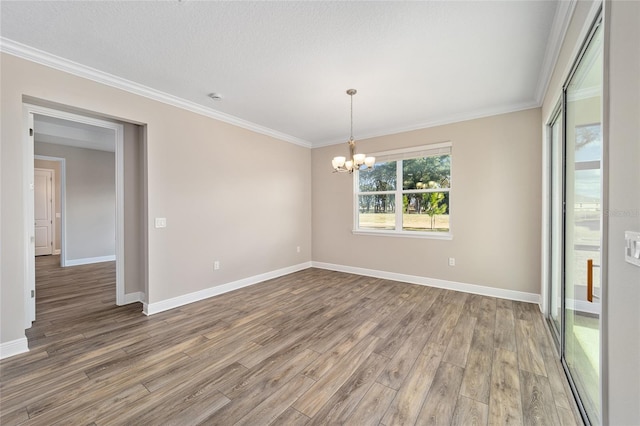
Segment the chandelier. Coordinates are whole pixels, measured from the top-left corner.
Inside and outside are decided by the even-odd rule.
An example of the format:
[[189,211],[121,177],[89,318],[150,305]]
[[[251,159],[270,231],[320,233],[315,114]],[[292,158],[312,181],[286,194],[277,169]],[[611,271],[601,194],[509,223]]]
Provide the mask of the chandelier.
[[354,170],[359,170],[362,165],[366,165],[367,169],[372,169],[375,163],[375,158],[362,153],[356,153],[355,141],[353,137],[353,96],[358,92],[354,89],[349,89],[345,92],[351,97],[351,128],[350,139],[348,140],[349,150],[349,159],[343,156],[337,156],[333,158],[332,163],[335,172],[344,172],[353,173]]

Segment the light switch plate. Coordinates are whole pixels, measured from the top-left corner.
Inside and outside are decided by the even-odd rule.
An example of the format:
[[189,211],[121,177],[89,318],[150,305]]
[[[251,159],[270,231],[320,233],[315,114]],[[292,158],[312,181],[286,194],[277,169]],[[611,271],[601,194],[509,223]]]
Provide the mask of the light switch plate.
[[167,224],[166,218],[155,218],[155,228],[166,228]]
[[625,231],[625,260],[629,263],[633,264],[640,267],[640,232]]

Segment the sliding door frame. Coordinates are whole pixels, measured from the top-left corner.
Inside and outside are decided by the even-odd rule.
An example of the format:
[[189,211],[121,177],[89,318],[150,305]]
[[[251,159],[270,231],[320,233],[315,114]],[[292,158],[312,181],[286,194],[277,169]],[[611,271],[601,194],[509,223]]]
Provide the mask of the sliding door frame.
[[566,179],[567,89],[598,27],[602,27],[603,47],[602,91],[601,108],[602,155],[601,166],[601,269],[601,309],[599,321],[599,369],[600,413],[603,424],[607,424],[608,414],[608,358],[607,354],[608,342],[607,338],[608,312],[607,304],[608,298],[608,222],[606,216],[609,204],[609,180],[608,176],[609,162],[609,38],[609,20],[610,0],[605,0],[601,3],[595,3],[584,31],[581,43],[564,81],[561,96],[545,123],[543,151],[543,186],[544,190],[543,219],[543,251],[543,276],[545,280],[542,297],[542,305],[560,360],[574,396],[579,410],[585,424],[591,424],[579,395],[565,358],[565,328],[566,324],[565,305],[566,291],[565,266],[566,262],[564,249],[561,254],[560,264],[561,272],[560,294],[561,300],[561,328],[557,334],[551,317],[552,277],[553,272],[552,265],[552,224],[553,216],[551,199],[552,195],[552,185],[556,184],[551,178],[554,147],[553,146],[552,127],[558,119],[562,118],[561,139],[562,163],[561,167],[562,215],[562,228],[561,243],[564,248],[566,229]]
[[[554,142],[560,143],[560,172],[561,184],[559,188],[561,195],[561,213],[562,219],[560,225],[560,245],[564,248],[565,212],[565,190],[564,175],[565,171],[566,145],[564,141],[565,128],[564,121],[564,97],[560,96],[545,126],[546,140],[544,147],[543,159],[545,163],[544,184],[545,192],[544,219],[545,223],[543,229],[548,230],[543,239],[543,246],[545,250],[543,258],[545,279],[545,294],[543,294],[543,309],[560,358],[564,344],[564,335],[563,331],[565,290],[564,285],[564,250],[560,259],[561,278],[559,283],[561,308],[560,313],[560,330],[557,330],[553,322],[551,310],[553,306],[551,299],[554,295],[552,290],[553,278],[553,222],[554,218],[552,197],[553,197],[553,187],[555,183],[552,178],[554,156]],[[559,120],[562,126],[559,133],[559,141],[555,141],[553,137],[553,127]]]

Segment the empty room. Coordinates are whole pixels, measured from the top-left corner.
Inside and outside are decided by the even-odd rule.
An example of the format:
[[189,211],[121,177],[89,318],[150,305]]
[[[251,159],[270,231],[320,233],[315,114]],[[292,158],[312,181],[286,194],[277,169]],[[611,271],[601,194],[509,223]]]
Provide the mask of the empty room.
[[640,2],[616,0],[432,1],[1,1],[0,6],[0,200],[0,425],[187,425],[502,425],[507,424],[640,425],[640,8]]

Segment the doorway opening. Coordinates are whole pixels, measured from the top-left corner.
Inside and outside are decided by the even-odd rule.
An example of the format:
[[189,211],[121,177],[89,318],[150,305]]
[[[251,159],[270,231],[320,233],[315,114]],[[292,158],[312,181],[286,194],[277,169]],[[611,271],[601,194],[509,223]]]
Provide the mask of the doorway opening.
[[[108,164],[95,169],[100,159],[90,165],[85,163],[81,166],[86,168],[84,177],[77,178],[78,194],[84,194],[87,198],[74,200],[76,217],[85,217],[86,223],[74,227],[69,220],[68,203],[72,201],[67,194],[67,172],[68,160],[62,163],[60,175],[61,184],[60,207],[60,267],[115,260],[115,299],[118,306],[126,303],[124,273],[124,133],[122,124],[31,104],[24,104],[23,111],[26,139],[24,147],[26,189],[24,198],[26,215],[24,227],[27,238],[25,296],[25,328],[29,328],[36,318],[35,269],[36,244],[35,177],[36,143],[64,150],[70,155],[71,150],[93,151],[111,156],[111,195],[94,197],[97,192],[104,192],[90,186],[84,187],[87,179],[99,178],[103,182],[108,182]],[[35,140],[38,127],[68,131],[67,136],[49,134],[54,132],[43,132],[39,142]],[[39,149],[38,154],[56,158],[67,155],[55,155],[56,150]],[[92,214],[111,216],[110,220],[96,221]],[[87,234],[85,230],[93,228],[101,232]],[[102,138],[90,138],[91,130]],[[85,209],[100,208],[92,213]],[[83,238],[88,245],[82,245]],[[90,241],[96,238],[102,241]],[[110,208],[106,203],[110,200]]]

